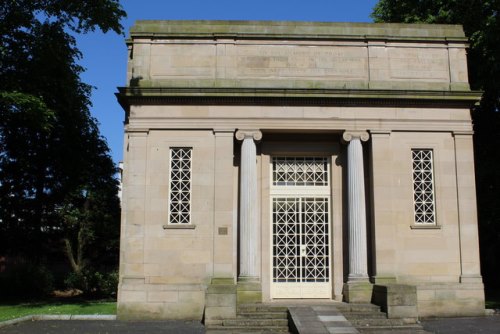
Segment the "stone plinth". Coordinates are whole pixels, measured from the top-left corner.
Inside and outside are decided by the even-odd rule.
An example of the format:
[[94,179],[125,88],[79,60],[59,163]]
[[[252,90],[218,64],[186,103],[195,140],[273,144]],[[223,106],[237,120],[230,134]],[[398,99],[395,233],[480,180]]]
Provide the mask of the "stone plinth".
[[379,285],[377,284],[373,286],[372,304],[373,303],[380,306],[382,311],[387,313],[388,318],[404,318],[406,319],[410,318],[416,320],[418,318],[417,297],[417,291],[416,286],[400,284],[395,284]]
[[237,305],[243,304],[262,303],[262,287],[260,282],[254,280],[248,279],[240,279],[237,284]]
[[366,281],[355,281],[353,282],[349,282],[344,284],[343,294],[345,302],[354,303],[369,303],[371,302],[373,286],[372,284]]
[[236,318],[236,286],[232,278],[214,278],[208,288],[205,297],[206,302],[205,311],[205,325],[218,325],[222,324],[223,319],[227,319]]

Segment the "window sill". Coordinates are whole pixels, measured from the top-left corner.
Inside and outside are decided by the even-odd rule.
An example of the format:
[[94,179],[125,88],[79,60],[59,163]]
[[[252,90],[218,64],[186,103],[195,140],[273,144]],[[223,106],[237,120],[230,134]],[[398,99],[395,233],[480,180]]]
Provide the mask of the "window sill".
[[428,224],[430,225],[411,225],[410,228],[413,229],[419,230],[424,229],[431,229],[435,230],[436,229],[441,229],[441,225],[432,225]]
[[174,225],[173,224],[171,225],[163,225],[163,229],[195,229],[196,227],[196,225],[188,224],[182,225],[178,224]]

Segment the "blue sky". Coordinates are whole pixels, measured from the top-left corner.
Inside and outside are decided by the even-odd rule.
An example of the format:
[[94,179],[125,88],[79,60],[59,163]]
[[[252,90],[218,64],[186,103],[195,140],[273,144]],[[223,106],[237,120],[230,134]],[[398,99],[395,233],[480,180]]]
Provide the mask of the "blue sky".
[[[167,20],[192,19],[221,20],[279,20],[302,21],[363,22],[371,22],[370,14],[377,0],[254,0],[247,1],[232,0],[121,0],[122,5],[128,16],[122,23],[127,34],[129,29],[136,20],[155,19]],[[114,95],[117,87],[126,85],[126,47],[124,41],[125,37],[110,33],[104,34],[99,31],[77,37],[78,46],[83,54],[83,58],[80,62],[87,70],[82,76],[83,81],[95,87],[92,96],[92,113],[99,121],[101,134],[106,138],[114,161],[118,162],[122,160],[123,154],[123,128],[124,112],[117,102]]]

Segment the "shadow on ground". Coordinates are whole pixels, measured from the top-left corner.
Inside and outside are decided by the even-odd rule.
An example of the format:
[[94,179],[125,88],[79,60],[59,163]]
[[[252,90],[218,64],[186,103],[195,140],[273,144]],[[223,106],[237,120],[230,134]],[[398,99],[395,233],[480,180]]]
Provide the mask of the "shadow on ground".
[[200,322],[182,321],[146,321],[142,322],[130,321],[86,321],[71,320],[67,321],[27,321],[14,325],[0,328],[0,334],[65,334],[69,333],[76,334],[149,334],[176,334],[180,333],[187,334],[200,334],[205,333],[204,327]]
[[477,333],[486,334],[500,334],[500,315],[491,315],[493,316],[464,318],[446,318],[428,319],[421,322],[425,330],[437,334],[473,334]]

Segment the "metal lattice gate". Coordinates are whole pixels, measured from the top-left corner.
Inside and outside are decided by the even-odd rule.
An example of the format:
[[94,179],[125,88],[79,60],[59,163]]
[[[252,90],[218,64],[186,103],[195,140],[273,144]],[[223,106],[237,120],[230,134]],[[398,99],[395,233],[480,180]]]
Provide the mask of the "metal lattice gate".
[[273,180],[271,191],[272,219],[272,271],[271,294],[273,298],[329,298],[331,294],[330,235],[329,230],[330,210],[329,164],[327,158],[321,157],[275,157],[272,160]]

